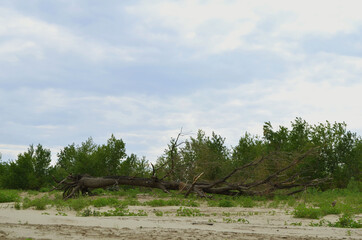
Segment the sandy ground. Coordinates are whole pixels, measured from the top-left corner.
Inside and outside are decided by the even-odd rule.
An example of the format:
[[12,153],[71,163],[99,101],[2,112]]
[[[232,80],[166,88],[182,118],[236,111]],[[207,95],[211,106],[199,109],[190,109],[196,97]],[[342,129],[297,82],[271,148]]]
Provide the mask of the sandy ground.
[[[362,230],[325,227],[309,227],[310,219],[295,219],[283,209],[243,208],[215,208],[204,206],[196,208],[205,216],[193,217],[186,217],[176,216],[176,212],[179,207],[159,207],[133,206],[129,207],[130,211],[145,210],[149,216],[137,217],[79,217],[75,211],[66,210],[58,211],[52,208],[40,211],[31,209],[25,210],[14,210],[14,203],[2,203],[0,207],[0,239],[102,239],[221,239],[321,239],[362,239]],[[335,221],[338,216],[327,216],[326,220]],[[164,216],[155,216],[155,211],[164,211]],[[106,211],[106,209],[96,209],[100,211]]]

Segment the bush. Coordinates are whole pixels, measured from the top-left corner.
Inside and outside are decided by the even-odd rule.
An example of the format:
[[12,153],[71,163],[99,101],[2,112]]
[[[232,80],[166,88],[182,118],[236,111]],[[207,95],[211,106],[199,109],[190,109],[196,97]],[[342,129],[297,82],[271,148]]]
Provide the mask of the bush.
[[328,225],[334,227],[347,228],[362,228],[362,224],[360,220],[358,221],[354,220],[351,215],[345,214],[342,216],[341,216],[335,224],[330,224]]
[[7,202],[15,202],[19,201],[20,198],[17,192],[13,190],[0,190],[0,203]]
[[307,208],[304,204],[300,204],[302,205],[297,206],[293,212],[294,217],[298,218],[302,218],[319,219],[322,215],[323,217],[323,211],[319,208]]
[[45,210],[47,205],[49,205],[51,203],[48,197],[43,197],[41,198],[37,198],[33,200],[28,199],[30,198],[25,198],[23,201],[23,205],[21,206],[25,209],[29,208],[30,207],[35,207],[36,210]]

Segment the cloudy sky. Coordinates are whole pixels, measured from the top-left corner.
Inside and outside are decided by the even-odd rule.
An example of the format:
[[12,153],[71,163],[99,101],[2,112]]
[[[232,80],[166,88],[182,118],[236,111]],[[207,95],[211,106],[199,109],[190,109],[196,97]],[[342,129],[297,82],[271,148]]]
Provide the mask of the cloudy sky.
[[239,138],[247,131],[253,134],[261,134],[263,123],[269,120],[274,126],[287,125],[298,116],[313,124],[328,121],[346,122],[349,129],[362,135],[362,18],[360,1],[335,1],[331,0],[295,1],[235,1],[189,0],[179,1],[57,0],[0,0],[0,150],[3,160],[16,159],[17,154],[25,151],[30,144],[40,144],[52,150],[54,159],[58,150],[72,143],[79,144],[91,136],[97,144],[104,144],[112,133],[125,141],[127,151],[154,161],[161,155],[171,137],[175,137],[182,126],[186,133],[194,134],[201,128],[209,134],[214,131],[226,138],[228,146],[236,145]]

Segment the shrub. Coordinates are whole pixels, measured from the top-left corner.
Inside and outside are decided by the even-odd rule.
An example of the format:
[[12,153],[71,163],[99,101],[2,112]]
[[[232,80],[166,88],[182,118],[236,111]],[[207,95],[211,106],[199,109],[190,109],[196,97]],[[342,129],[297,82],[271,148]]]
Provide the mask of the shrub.
[[0,203],[7,202],[15,202],[19,201],[20,198],[17,192],[18,191],[10,190],[1,190],[0,193]]
[[319,219],[322,215],[323,217],[323,211],[319,208],[307,208],[304,204],[300,204],[302,205],[297,206],[293,212],[294,217],[299,218],[304,218]]
[[357,221],[353,219],[351,215],[345,214],[341,216],[335,224],[330,224],[328,225],[332,227],[349,228],[362,228],[362,224],[360,220]]

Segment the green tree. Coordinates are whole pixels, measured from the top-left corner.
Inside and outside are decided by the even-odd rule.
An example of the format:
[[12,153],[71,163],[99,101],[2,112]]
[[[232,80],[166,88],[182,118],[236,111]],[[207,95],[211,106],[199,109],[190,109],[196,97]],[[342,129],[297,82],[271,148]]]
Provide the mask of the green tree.
[[197,134],[196,138],[190,137],[190,139],[186,140],[182,146],[175,149],[172,147],[175,143],[173,138],[162,158],[158,158],[157,167],[163,166],[164,172],[168,172],[171,168],[171,150],[175,150],[172,155],[173,159],[174,170],[170,177],[174,180],[183,181],[192,181],[193,177],[194,177],[202,172],[204,173],[202,178],[206,180],[215,180],[222,176],[230,167],[230,156],[228,148],[225,145],[225,139],[213,132],[211,138],[205,135],[205,131],[199,130]]
[[140,158],[136,155],[134,154],[129,155],[124,161],[121,162],[118,174],[122,176],[131,176],[142,177],[146,177],[150,176],[150,169],[148,165],[148,162],[145,157]]
[[89,138],[79,146],[76,146],[74,143],[64,148],[58,155],[57,170],[65,172],[75,174],[89,174],[93,176],[101,176],[116,175],[119,169],[121,161],[126,157],[125,143],[120,139],[116,139],[113,133],[108,140],[106,145],[98,145],[94,143],[92,138]]
[[46,184],[49,174],[49,168],[51,160],[51,153],[49,149],[43,149],[42,145],[38,144],[36,150],[31,144],[27,151],[22,154],[19,154],[16,161],[11,161],[8,165],[8,172],[5,179],[3,179],[3,183],[4,187],[10,188],[21,189],[38,189]]

